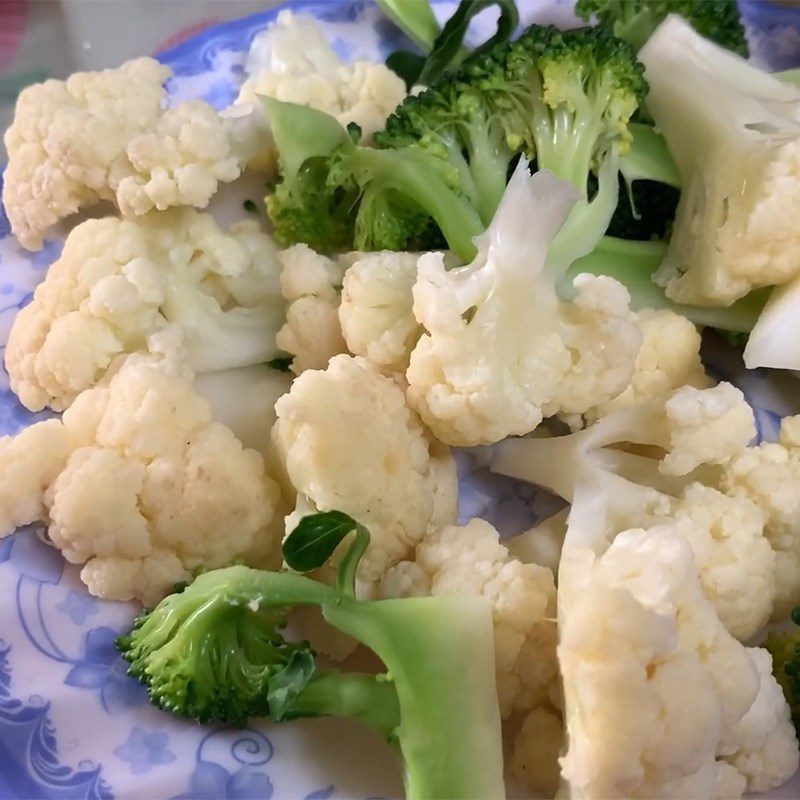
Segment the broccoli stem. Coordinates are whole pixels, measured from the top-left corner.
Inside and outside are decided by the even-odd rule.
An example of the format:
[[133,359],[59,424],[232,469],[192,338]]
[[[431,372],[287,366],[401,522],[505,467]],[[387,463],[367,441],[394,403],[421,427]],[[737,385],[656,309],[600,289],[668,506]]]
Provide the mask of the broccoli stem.
[[636,180],[650,180],[680,189],[682,184],[680,175],[667,147],[665,140],[652,126],[639,123],[629,123],[629,129],[633,137],[627,152],[620,157],[620,171],[629,185]]
[[397,691],[401,722],[396,734],[405,765],[406,795],[411,798],[502,798],[504,793],[500,722],[495,690],[493,633],[489,608],[482,598],[439,597],[359,602],[343,598],[322,608],[328,622],[367,645],[382,659]]
[[287,718],[326,716],[343,717],[356,720],[368,726],[390,742],[395,742],[401,719],[397,693],[392,681],[386,675],[376,675],[327,671],[316,674],[292,702],[291,711]]
[[440,32],[440,28],[430,4],[427,0],[375,0],[385,15],[415,43],[427,53],[432,49],[435,41]]
[[558,287],[559,295],[564,299],[570,299],[574,294],[572,283],[575,277],[582,273],[608,276],[616,279],[627,288],[631,296],[631,309],[638,310],[643,308],[670,309],[686,317],[696,324],[733,332],[749,332],[754,326],[770,292],[769,288],[756,290],[728,307],[706,307],[677,304],[667,298],[663,289],[653,281],[652,276],[663,260],[667,245],[659,241],[643,242],[604,237],[591,253],[572,263]]
[[511,150],[507,145],[502,130],[495,131],[491,120],[483,118],[469,125],[467,133],[469,142],[470,168],[476,192],[476,207],[484,226],[489,226],[506,189],[509,164],[513,155]]
[[[479,215],[469,202],[450,186],[439,173],[440,168],[437,162],[422,150],[409,148],[403,151],[356,148],[342,155],[340,167],[354,175],[365,192],[375,191],[381,194],[393,191],[415,202],[435,220],[451,249],[467,263],[474,257],[476,250],[472,240],[485,229]],[[369,225],[360,225],[356,223],[356,248],[366,250],[375,249],[369,235]]]

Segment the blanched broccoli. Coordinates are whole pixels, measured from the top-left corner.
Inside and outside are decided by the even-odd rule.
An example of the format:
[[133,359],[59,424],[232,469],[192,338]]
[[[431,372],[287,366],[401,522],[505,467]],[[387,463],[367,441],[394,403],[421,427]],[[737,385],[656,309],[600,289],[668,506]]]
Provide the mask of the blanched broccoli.
[[[800,734],[800,628],[791,631],[777,632],[770,633],[764,643],[764,647],[769,651],[773,659],[773,673],[776,679],[781,686],[792,713],[792,721]],[[795,625],[800,625],[800,608],[796,608],[792,613],[792,620]]]
[[[403,249],[412,240],[429,236],[431,218],[437,224],[450,248],[466,262],[476,254],[472,238],[484,229],[493,216],[506,185],[514,157],[520,153],[577,186],[583,197],[563,232],[562,240],[577,242],[571,252],[580,251],[579,242],[594,242],[605,231],[617,202],[618,160],[629,144],[628,121],[647,90],[642,71],[631,48],[602,29],[563,30],[533,25],[516,42],[500,44],[465,60],[457,72],[449,74],[419,96],[407,98],[387,121],[386,130],[375,137],[380,149],[360,147],[319,112],[266,99],[284,179],[266,203],[282,244],[303,241],[328,251],[339,243],[313,223],[325,206],[333,220],[345,220],[335,233],[351,231],[356,249]],[[598,175],[598,190],[589,203],[588,182],[591,173]]]
[[[242,724],[250,717],[267,716],[275,722],[310,716],[342,716],[359,720],[399,747],[405,766],[406,794],[412,800],[427,798],[503,798],[500,720],[495,682],[493,629],[490,606],[483,598],[443,597],[359,602],[354,595],[355,569],[369,542],[369,532],[346,515],[333,511],[305,517],[284,543],[284,558],[290,566],[302,572],[321,566],[345,538],[354,534],[339,567],[337,586],[328,586],[298,574],[266,572],[239,566],[203,573],[181,592],[171,595],[138,619],[132,631],[118,640],[118,647],[130,664],[129,673],[147,686],[153,703],[170,712],[205,722],[216,721]],[[352,674],[318,668],[308,642],[288,643],[280,632],[289,610],[300,605],[317,605],[329,623],[371,648],[384,661],[386,674]]]
[[672,12],[685,18],[699,34],[745,57],[749,55],[748,44],[736,0],[578,0],[575,8],[577,16],[587,22],[594,15],[600,24],[638,49],[642,47],[659,24]]

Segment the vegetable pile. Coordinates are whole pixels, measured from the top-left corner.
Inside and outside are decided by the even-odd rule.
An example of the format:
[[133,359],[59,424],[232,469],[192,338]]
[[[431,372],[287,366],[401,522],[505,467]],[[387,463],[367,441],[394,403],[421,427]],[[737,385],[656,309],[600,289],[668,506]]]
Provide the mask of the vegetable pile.
[[[800,294],[800,94],[793,75],[768,74],[747,61],[747,39],[734,0],[577,0],[582,27],[520,26],[512,0],[464,0],[441,28],[425,0],[380,0],[379,5],[414,43],[381,63],[342,63],[313,18],[284,11],[252,44],[239,97],[222,112],[199,100],[166,107],[167,68],[147,58],[26,88],[7,134],[3,202],[15,236],[29,250],[66,229],[65,245],[10,331],[4,357],[12,388],[27,409],[64,412],[0,440],[0,537],[35,522],[98,598],[141,601],[146,608],[117,646],[161,710],[209,724],[335,716],[358,720],[397,749],[409,799],[501,798],[509,776],[539,797],[734,799],[779,787],[795,775],[800,757],[800,625],[800,415],[782,420],[778,442],[757,441],[754,414],[741,390],[708,374],[700,354],[704,329],[744,343],[745,366],[800,370],[797,305]],[[476,447],[459,455],[561,498],[565,510],[509,539],[484,519],[461,516],[454,447]],[[224,226],[205,209],[220,187],[247,174],[267,186],[263,206],[251,200]],[[497,13],[493,35],[468,47],[470,22],[489,8]],[[362,648],[383,664],[376,673],[348,671],[344,660]]]

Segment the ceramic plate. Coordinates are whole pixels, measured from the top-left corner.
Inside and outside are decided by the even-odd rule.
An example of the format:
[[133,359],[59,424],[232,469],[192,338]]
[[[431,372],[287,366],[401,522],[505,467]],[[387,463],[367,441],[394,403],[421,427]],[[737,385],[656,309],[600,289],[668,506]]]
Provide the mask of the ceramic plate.
[[[114,648],[114,638],[130,623],[135,606],[97,601],[83,591],[75,569],[65,565],[58,553],[43,543],[33,528],[0,542],[0,798],[157,798],[261,800],[292,798],[399,797],[402,793],[400,775],[390,750],[357,726],[330,720],[306,721],[279,726],[259,725],[246,730],[200,727],[178,721],[150,707],[143,689],[125,675],[125,665]],[[232,101],[242,80],[242,66],[250,41],[278,14],[275,10],[213,28],[159,57],[176,73],[168,86],[173,101],[201,96],[221,108]],[[508,535],[525,529],[551,510],[547,500],[526,486],[488,475],[475,452],[459,453],[462,517],[484,516]],[[369,2],[325,2],[295,2],[289,7],[315,15],[342,58],[380,60],[404,41]],[[5,342],[11,322],[60,250],[61,241],[48,241],[43,251],[31,255],[16,245],[0,208],[0,341]],[[774,438],[781,415],[800,410],[793,381],[759,373],[742,374],[736,353],[712,346],[709,359],[716,376],[734,381],[744,390],[755,409],[761,438]],[[779,68],[800,65],[800,17],[797,12],[755,0],[743,3],[757,60]],[[46,415],[29,413],[15,400],[4,371],[0,377],[0,434],[10,434]],[[572,2],[518,0],[524,22],[570,23]],[[774,793],[774,797],[800,797],[800,780]],[[436,12],[446,19],[455,4],[439,3]]]

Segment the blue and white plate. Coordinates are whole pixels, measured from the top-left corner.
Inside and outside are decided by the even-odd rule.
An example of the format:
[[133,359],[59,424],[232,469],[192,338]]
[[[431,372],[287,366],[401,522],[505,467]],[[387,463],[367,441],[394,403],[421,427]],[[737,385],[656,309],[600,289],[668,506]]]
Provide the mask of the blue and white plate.
[[[390,749],[358,726],[328,719],[236,730],[185,724],[150,707],[142,687],[125,676],[125,665],[113,646],[116,635],[127,627],[136,609],[132,605],[97,601],[84,591],[75,572],[30,529],[0,542],[0,798],[193,798],[197,800],[293,798],[397,797],[403,793],[400,775]],[[275,10],[210,29],[160,57],[176,72],[168,87],[174,101],[200,96],[221,107],[232,101],[242,80],[243,59],[252,39],[277,15]],[[372,4],[361,0],[332,0],[328,2],[294,2],[289,7],[315,15],[342,58],[380,60],[404,41],[398,31],[384,20]],[[487,475],[468,453],[460,458],[463,516],[483,515],[509,534],[529,527],[546,509],[529,488]],[[61,242],[51,240],[39,254],[23,251],[10,236],[8,222],[0,207],[0,341],[5,341],[16,311],[30,301],[32,291],[60,250]],[[782,415],[800,409],[794,380],[757,373],[743,374],[735,352],[720,350],[711,355],[716,374],[740,384],[756,410],[760,436],[773,438]],[[800,13],[757,0],[745,0],[742,4],[758,61],[780,68],[800,65]],[[4,372],[0,376],[0,434],[11,434],[45,415],[31,415],[16,401]],[[518,0],[524,22],[571,23],[571,0]],[[774,794],[778,797],[800,797],[800,780]],[[454,2],[437,3],[437,14],[444,19],[452,12]]]

